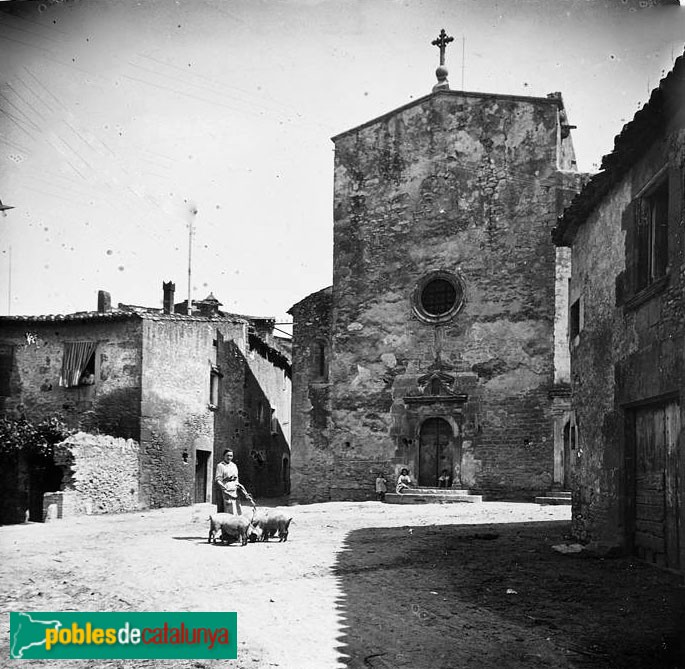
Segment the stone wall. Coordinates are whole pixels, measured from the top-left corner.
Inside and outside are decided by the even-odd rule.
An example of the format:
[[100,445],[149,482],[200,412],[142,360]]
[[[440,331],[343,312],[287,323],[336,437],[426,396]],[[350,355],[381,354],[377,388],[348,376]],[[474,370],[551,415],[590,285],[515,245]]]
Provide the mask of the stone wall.
[[[580,445],[573,502],[573,529],[578,538],[626,546],[631,545],[636,502],[634,488],[635,462],[631,448],[634,414],[637,407],[657,406],[660,402],[680,400],[680,425],[685,424],[683,412],[685,331],[683,212],[683,187],[685,155],[685,131],[675,128],[651,147],[607,194],[576,232],[572,250],[573,273],[570,300],[580,304],[580,333],[571,343],[573,406],[579,427]],[[630,205],[665,165],[670,194],[667,280],[640,295],[631,288],[630,261],[636,216]],[[681,484],[670,492],[682,500],[685,492]],[[681,541],[681,567],[685,562],[685,543]],[[680,537],[685,536],[685,525],[681,517]]]
[[571,253],[569,248],[559,247],[556,251],[555,298],[554,333],[554,383],[559,384],[570,384],[570,357],[568,335],[568,328],[569,284],[571,277]]
[[[255,485],[253,492],[262,495],[282,495],[288,487],[290,412],[290,368],[284,355],[267,346],[266,352],[248,349],[247,320],[191,316],[143,314],[72,317],[67,319],[8,319],[3,323],[0,342],[3,364],[11,357],[9,383],[3,386],[0,410],[9,415],[25,415],[34,422],[56,413],[62,414],[71,427],[139,441],[141,448],[139,504],[143,507],[163,507],[218,500],[213,487],[214,470],[224,448],[233,446],[242,473]],[[94,384],[68,388],[58,385],[66,342],[85,341],[96,342]],[[278,357],[280,367],[269,358]]]
[[[138,439],[141,393],[141,341],[142,323],[136,316],[122,319],[110,318],[96,318],[46,321],[8,319],[1,324],[0,344],[12,349],[12,370],[10,380],[10,397],[0,397],[0,412],[9,415],[25,415],[31,420],[36,421],[57,413],[62,414],[71,427],[92,431],[96,430],[126,439],[131,438]],[[95,381],[92,385],[64,387],[59,384],[65,347],[65,342],[89,341],[97,343],[95,355]]]
[[140,472],[139,447],[137,442],[109,436],[77,433],[55,447],[55,464],[63,468],[64,474],[61,491],[49,492],[44,495],[44,516],[49,519],[94,514],[133,511],[140,508],[139,488]]
[[[453,478],[465,486],[491,497],[529,498],[550,488],[553,478],[554,434],[549,393],[554,383],[555,249],[549,234],[562,205],[564,176],[558,172],[559,100],[466,94],[448,91],[435,94],[335,138],[334,263],[332,337],[330,451],[341,456],[339,468],[331,479],[331,498],[366,499],[373,497],[373,471],[381,467],[390,478],[406,465],[415,477],[419,476],[419,446],[424,422],[441,416],[451,424],[449,447]],[[425,322],[414,308],[423,281],[433,272],[446,272],[464,288],[464,304],[457,314],[439,323]],[[407,399],[426,394],[426,377],[437,373],[444,392],[467,399],[442,406],[443,398],[417,403]],[[563,167],[571,165],[571,149],[564,149]]]
[[[143,334],[143,394],[141,408],[141,499],[146,506],[155,507],[177,506],[195,503],[197,492],[195,488],[197,451],[208,451],[215,456],[220,447],[215,442],[215,427],[216,414],[222,408],[211,404],[210,387],[212,372],[217,366],[220,342],[234,339],[244,341],[245,324],[221,320],[159,317],[146,319]],[[207,485],[211,489],[216,459],[212,456],[206,467]],[[220,381],[226,380],[226,372],[219,367]],[[231,398],[224,395],[223,405],[231,405]]]
[[[293,349],[292,446],[292,484],[291,499],[295,501],[326,501],[331,499],[331,486],[336,474],[336,455],[330,450],[329,437],[331,411],[330,402],[330,384],[328,376],[330,365],[331,301],[331,287],[310,295],[289,310],[293,317]],[[323,352],[324,358],[322,362],[320,357]]]

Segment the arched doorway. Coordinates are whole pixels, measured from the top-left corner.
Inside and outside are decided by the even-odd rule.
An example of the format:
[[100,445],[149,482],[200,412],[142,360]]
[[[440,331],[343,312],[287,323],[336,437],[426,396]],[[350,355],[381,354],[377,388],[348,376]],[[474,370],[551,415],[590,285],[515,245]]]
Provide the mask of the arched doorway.
[[452,427],[444,418],[429,418],[422,424],[420,433],[419,466],[418,482],[420,486],[434,487],[438,486],[438,478],[443,469],[447,469],[451,475],[453,470],[452,453],[450,446],[453,435]]

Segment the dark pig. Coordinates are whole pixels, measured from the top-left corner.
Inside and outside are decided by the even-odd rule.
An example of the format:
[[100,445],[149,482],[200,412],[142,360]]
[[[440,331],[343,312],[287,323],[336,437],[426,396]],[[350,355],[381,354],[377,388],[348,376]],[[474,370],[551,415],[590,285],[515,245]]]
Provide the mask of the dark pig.
[[245,516],[236,516],[226,513],[218,513],[210,516],[210,526],[208,539],[208,543],[215,542],[217,533],[220,533],[222,543],[225,542],[229,543],[239,538],[243,546],[247,544],[249,535],[254,532],[250,522]]
[[289,525],[293,519],[280,511],[272,510],[260,512],[254,516],[252,523],[255,528],[257,536],[261,535],[261,540],[266,541],[277,533],[279,537],[279,542],[287,541],[289,530]]

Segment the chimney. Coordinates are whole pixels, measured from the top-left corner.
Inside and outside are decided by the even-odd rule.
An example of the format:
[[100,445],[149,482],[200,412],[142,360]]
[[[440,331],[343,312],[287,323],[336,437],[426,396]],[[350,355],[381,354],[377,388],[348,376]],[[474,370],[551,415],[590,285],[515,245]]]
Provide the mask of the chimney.
[[166,314],[172,314],[175,312],[174,305],[175,283],[171,282],[163,282],[163,312]]
[[98,298],[97,309],[98,313],[104,313],[111,312],[111,296],[109,292],[102,290],[98,290]]

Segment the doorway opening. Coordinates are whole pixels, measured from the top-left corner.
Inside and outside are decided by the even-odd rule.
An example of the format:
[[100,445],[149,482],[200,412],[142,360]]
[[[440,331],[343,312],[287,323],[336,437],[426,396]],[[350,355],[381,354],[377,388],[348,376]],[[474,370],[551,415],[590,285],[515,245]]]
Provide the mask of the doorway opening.
[[445,419],[436,417],[426,420],[421,427],[419,453],[419,471],[418,480],[419,486],[436,487],[441,473],[445,468],[452,476],[453,468],[452,453],[450,447],[453,435],[452,427]]
[[196,450],[195,482],[195,503],[204,503],[207,499],[208,468],[210,455],[209,451]]

